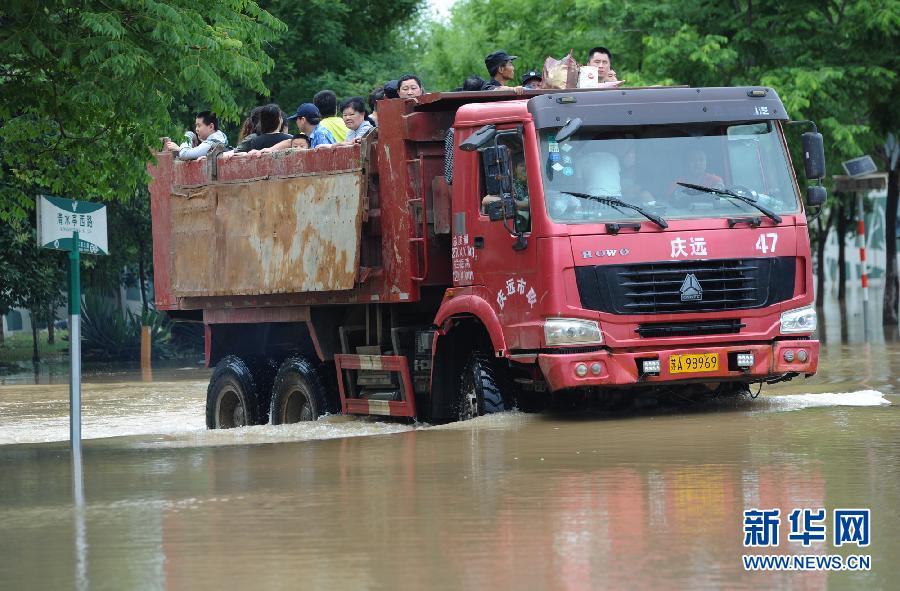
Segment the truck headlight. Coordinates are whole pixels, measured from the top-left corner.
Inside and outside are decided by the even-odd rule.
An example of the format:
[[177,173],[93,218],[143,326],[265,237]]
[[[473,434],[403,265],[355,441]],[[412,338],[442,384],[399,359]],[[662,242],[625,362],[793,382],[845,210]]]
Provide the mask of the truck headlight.
[[544,327],[545,341],[548,346],[557,345],[582,344],[597,344],[602,343],[602,335],[597,321],[559,318],[550,318],[545,320]]
[[780,322],[781,333],[785,334],[800,333],[810,333],[816,330],[817,324],[817,314],[813,306],[782,312]]

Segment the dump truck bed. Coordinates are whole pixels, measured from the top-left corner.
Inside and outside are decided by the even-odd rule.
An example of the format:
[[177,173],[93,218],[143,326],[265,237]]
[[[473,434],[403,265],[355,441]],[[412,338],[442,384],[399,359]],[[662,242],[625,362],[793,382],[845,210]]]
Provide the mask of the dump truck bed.
[[483,92],[423,95],[417,101],[387,100],[379,102],[379,128],[358,145],[321,146],[313,150],[290,150],[261,154],[238,154],[182,162],[168,152],[156,153],[156,162],[149,165],[153,238],[155,291],[158,308],[166,310],[208,310],[224,308],[419,301],[422,286],[451,284],[450,233],[450,187],[444,179],[444,139],[458,108],[465,103],[522,99],[511,93]]
[[[155,290],[158,308],[168,310],[206,310],[223,308],[418,301],[421,285],[450,283],[449,230],[449,189],[443,178],[443,139],[453,113],[416,113],[412,104],[385,100],[379,131],[368,135],[362,144],[322,146],[313,150],[287,150],[270,153],[221,155],[194,161],[180,161],[170,153],[157,153],[155,164],[150,164]],[[438,192],[440,237],[434,233],[434,190]]]

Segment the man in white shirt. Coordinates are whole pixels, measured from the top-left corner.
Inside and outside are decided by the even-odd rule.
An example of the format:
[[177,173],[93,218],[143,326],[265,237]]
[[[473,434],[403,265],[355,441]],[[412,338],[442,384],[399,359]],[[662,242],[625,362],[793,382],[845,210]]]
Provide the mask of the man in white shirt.
[[169,139],[165,144],[165,149],[175,152],[180,159],[189,160],[197,159],[206,155],[212,147],[219,144],[227,147],[227,136],[218,127],[217,117],[209,111],[204,111],[196,114],[195,125],[195,132],[200,143],[196,146],[191,146],[186,142],[180,146]]

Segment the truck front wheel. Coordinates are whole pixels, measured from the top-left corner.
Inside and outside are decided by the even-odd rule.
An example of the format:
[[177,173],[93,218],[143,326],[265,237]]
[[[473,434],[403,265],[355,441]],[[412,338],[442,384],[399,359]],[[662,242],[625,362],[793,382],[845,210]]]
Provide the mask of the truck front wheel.
[[212,375],[207,393],[206,408],[206,423],[208,429],[224,429],[259,424],[259,413],[256,386],[251,372],[245,362],[237,356],[230,355],[223,358],[217,365]]
[[483,354],[477,352],[472,354],[462,373],[460,381],[460,387],[457,399],[457,414],[459,421],[467,420],[478,416],[500,412],[507,410],[496,369],[490,358]]
[[305,359],[301,357],[294,357],[286,360],[281,366],[275,378],[270,410],[271,423],[274,425],[316,420],[327,411],[326,394],[322,381],[315,367]]

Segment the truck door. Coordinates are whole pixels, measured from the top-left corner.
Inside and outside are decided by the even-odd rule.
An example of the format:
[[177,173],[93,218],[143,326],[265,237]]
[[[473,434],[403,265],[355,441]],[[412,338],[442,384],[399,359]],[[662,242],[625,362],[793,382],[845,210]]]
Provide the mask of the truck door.
[[[521,342],[520,325],[535,316],[540,292],[537,283],[538,273],[536,268],[538,240],[531,241],[531,210],[523,136],[521,126],[498,130],[495,144],[473,154],[478,159],[467,171],[470,177],[454,186],[454,216],[453,231],[454,285],[483,286],[490,304],[498,314],[506,332],[507,344],[512,348],[526,348]],[[491,164],[496,162],[497,148],[508,152],[510,168],[512,172],[512,193],[516,203],[515,220],[491,221],[486,212],[486,205],[500,196],[492,194],[486,176]],[[521,231],[527,244],[524,248],[514,249],[517,239],[515,231]]]

